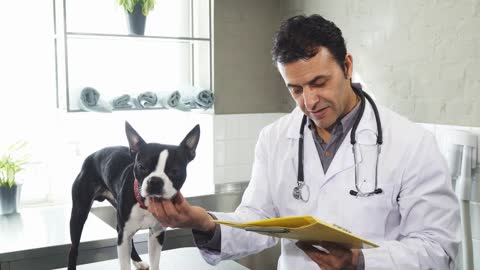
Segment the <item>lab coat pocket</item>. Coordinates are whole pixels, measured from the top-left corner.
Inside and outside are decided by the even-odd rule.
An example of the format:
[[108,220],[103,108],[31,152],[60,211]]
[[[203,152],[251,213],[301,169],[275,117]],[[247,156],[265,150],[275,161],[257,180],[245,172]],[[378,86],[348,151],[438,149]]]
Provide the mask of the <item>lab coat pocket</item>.
[[392,189],[386,186],[382,187],[382,193],[366,197],[354,196],[350,196],[348,202],[349,212],[350,216],[346,216],[345,219],[348,225],[349,230],[358,235],[371,241],[382,240],[385,238],[387,220],[393,208],[391,200]]

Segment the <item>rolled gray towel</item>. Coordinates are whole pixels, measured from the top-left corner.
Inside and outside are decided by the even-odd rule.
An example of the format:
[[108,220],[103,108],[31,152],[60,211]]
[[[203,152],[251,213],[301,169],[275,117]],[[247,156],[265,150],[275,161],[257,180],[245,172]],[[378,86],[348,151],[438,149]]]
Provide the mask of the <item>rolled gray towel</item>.
[[127,94],[125,94],[114,98],[113,98],[111,102],[114,109],[119,109],[132,108],[133,106],[133,104],[131,102],[131,96]]
[[215,98],[213,93],[211,90],[201,89],[187,89],[189,90],[181,91],[182,97],[180,102],[191,108],[197,108],[208,109],[212,107],[214,103]]
[[92,87],[86,87],[82,89],[80,96],[80,106],[83,110],[97,112],[111,112],[112,109],[110,105],[102,100],[101,101],[100,94],[97,90]]
[[204,108],[202,109],[207,109],[212,107],[214,103],[214,95],[212,91],[208,90],[198,90],[200,91],[195,91],[194,98],[195,96],[195,101],[199,107]]
[[165,108],[173,108],[177,107],[180,103],[181,96],[179,91],[174,91],[170,92],[162,92],[158,93],[158,104]]
[[142,108],[148,107],[152,107],[156,105],[158,100],[157,96],[155,93],[151,92],[146,92],[139,94],[137,98],[137,104]]

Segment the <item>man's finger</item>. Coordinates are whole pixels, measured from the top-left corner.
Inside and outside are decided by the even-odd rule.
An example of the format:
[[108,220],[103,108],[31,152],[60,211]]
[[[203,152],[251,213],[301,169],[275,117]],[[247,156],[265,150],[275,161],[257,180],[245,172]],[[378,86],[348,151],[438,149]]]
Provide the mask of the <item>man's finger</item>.
[[155,202],[154,200],[150,199],[149,207],[148,208],[160,222],[161,224],[165,226],[169,226],[168,217],[165,212],[161,204],[161,202]]
[[172,198],[172,202],[175,204],[182,204],[185,199],[184,198],[180,191],[178,191],[176,195]]
[[300,241],[296,243],[297,247],[298,247],[304,251],[307,255],[312,256],[324,258],[328,257],[329,254],[326,253],[316,248],[309,244]]
[[165,212],[170,219],[176,219],[178,215],[178,212],[176,208],[170,200],[162,200],[161,203]]
[[322,241],[317,245],[319,245],[328,250],[331,249],[345,249],[345,248],[336,243],[326,241]]
[[323,269],[331,269],[330,261],[331,259],[330,255],[316,248],[311,245],[301,241],[297,242],[296,241],[297,248],[298,247],[304,251],[307,256],[315,262]]

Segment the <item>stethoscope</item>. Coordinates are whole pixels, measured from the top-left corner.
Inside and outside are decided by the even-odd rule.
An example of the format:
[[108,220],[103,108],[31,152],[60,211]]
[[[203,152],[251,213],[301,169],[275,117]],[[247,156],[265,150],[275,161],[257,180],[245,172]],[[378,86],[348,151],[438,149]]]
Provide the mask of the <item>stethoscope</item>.
[[[353,196],[367,197],[372,195],[379,194],[383,192],[381,188],[378,188],[378,163],[381,150],[381,146],[383,142],[383,137],[380,119],[377,107],[372,98],[358,86],[352,84],[352,87],[356,94],[360,97],[361,101],[359,109],[359,116],[355,121],[351,131],[350,138],[354,160],[355,168],[355,186],[356,190],[350,190],[349,194]],[[373,191],[369,192],[364,192],[360,189],[358,176],[359,174],[359,165],[357,162],[356,152],[355,150],[356,140],[355,136],[357,128],[365,109],[365,98],[368,100],[372,107],[375,116],[377,131],[377,141],[376,139],[377,152],[375,168],[375,186]],[[298,156],[298,166],[297,185],[293,190],[293,197],[304,202],[308,202],[310,195],[310,189],[304,180],[304,169],[303,165],[304,153],[304,128],[307,121],[307,117],[305,114],[302,119],[300,130],[300,134]]]

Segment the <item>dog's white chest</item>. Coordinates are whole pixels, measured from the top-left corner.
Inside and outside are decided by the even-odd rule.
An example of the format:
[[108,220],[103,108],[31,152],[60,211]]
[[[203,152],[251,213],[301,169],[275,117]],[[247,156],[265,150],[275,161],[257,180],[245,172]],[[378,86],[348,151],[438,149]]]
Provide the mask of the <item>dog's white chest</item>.
[[132,207],[130,217],[124,226],[129,228],[129,230],[135,231],[139,229],[144,229],[157,227],[161,226],[158,220],[149,212],[141,208],[137,204]]

